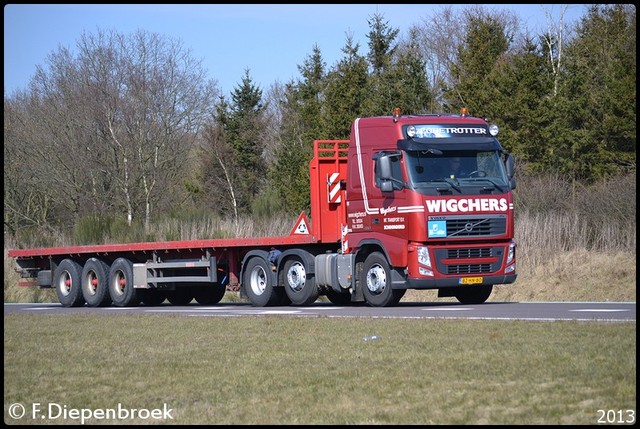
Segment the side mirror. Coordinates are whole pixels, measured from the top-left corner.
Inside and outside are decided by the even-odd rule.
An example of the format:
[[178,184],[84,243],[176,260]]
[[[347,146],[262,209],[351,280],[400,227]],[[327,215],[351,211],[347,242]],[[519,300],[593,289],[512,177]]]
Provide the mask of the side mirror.
[[508,177],[510,182],[510,186],[512,190],[516,188],[516,181],[514,177],[515,175],[515,162],[513,157],[511,154],[507,154],[507,157],[505,161],[506,171]]
[[377,159],[378,165],[379,178],[384,181],[390,181],[392,178],[392,174],[391,161],[389,155],[384,155]]

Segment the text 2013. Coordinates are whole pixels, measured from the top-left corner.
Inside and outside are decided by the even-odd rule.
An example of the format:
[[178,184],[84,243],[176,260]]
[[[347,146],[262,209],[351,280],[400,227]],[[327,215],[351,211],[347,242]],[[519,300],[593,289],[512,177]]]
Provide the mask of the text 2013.
[[624,410],[597,410],[598,415],[597,424],[611,424],[615,423],[619,424],[624,423],[630,424],[634,424],[636,420],[635,411],[630,409]]

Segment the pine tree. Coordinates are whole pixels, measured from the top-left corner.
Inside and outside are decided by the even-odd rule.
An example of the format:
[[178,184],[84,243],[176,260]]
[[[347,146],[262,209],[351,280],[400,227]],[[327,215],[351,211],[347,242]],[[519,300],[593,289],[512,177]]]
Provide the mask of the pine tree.
[[366,59],[358,53],[359,44],[353,42],[353,37],[349,35],[342,50],[344,56],[329,73],[327,79],[327,87],[325,93],[325,108],[322,113],[323,125],[323,134],[336,138],[349,138],[352,121],[363,113],[365,101],[368,95],[369,81]]

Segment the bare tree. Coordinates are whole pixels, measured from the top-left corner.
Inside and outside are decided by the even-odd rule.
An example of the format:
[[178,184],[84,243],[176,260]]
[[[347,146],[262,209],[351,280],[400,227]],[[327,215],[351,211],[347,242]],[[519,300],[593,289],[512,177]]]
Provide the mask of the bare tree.
[[77,43],[77,57],[65,48],[49,56],[49,68],[39,68],[32,82],[31,114],[25,127],[33,130],[30,147],[35,158],[40,160],[47,179],[72,212],[79,214],[88,211],[102,213],[123,208],[130,224],[138,212],[147,229],[156,204],[175,201],[187,160],[202,126],[208,119],[217,90],[215,82],[207,80],[200,61],[194,60],[180,42],[142,31],[129,36],[116,33],[99,31],[95,34],[83,34]]
[[456,60],[457,47],[462,43],[464,34],[463,28],[460,24],[460,16],[454,12],[452,6],[447,6],[442,8],[440,12],[428,17],[424,17],[422,23],[414,25],[410,29],[409,34],[416,38],[426,64],[429,86],[432,91],[432,104],[429,109],[434,112],[441,110],[444,104],[443,94],[451,75],[450,71]]
[[553,90],[554,97],[557,96],[561,69],[563,65],[563,53],[564,43],[567,36],[568,29],[564,19],[565,14],[570,5],[559,5],[560,9],[556,22],[553,16],[553,10],[545,9],[544,12],[546,19],[547,27],[547,31],[543,34],[542,39],[546,46],[550,66],[554,77]]

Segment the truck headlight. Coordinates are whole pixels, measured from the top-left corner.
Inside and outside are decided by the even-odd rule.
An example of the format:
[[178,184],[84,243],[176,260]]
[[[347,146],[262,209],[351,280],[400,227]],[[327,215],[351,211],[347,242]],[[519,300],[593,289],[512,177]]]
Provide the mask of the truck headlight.
[[429,254],[428,249],[426,246],[419,246],[417,249],[418,256],[418,260],[419,264],[426,266],[430,268],[431,268],[431,263]]
[[511,243],[509,246],[508,254],[507,256],[506,265],[508,265],[514,261],[515,257],[515,249],[516,245],[515,243]]

